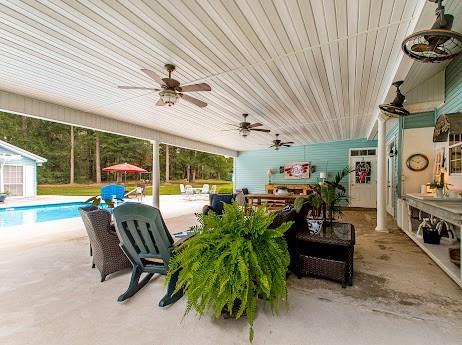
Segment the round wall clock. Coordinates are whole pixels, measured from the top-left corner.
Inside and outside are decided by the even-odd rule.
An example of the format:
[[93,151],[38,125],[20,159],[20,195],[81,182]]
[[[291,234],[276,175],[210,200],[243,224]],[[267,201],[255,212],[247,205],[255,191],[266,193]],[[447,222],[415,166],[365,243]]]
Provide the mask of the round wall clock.
[[428,166],[429,164],[429,160],[426,155],[422,154],[414,154],[410,156],[409,156],[406,162],[407,167],[411,170],[414,171],[421,171],[425,170]]

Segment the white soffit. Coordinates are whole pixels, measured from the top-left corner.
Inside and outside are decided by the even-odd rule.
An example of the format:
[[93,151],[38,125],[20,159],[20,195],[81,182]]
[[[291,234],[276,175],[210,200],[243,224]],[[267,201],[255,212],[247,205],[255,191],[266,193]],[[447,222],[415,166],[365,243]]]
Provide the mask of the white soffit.
[[[170,1],[54,0],[44,1],[0,1],[0,89],[33,98],[188,139],[238,151],[263,148],[273,140],[273,135],[253,133],[245,140],[236,133],[222,131],[231,128],[225,124],[241,122],[241,113],[248,112],[250,121],[258,121],[282,137],[300,144],[341,140],[366,137],[376,114],[376,107],[385,97],[401,59],[401,42],[414,28],[425,0],[336,0],[312,1],[302,0]],[[173,63],[178,66],[174,77],[183,83],[208,82],[213,91],[190,94],[210,103],[206,110],[181,102],[171,108],[153,106],[159,96],[151,92],[119,90],[116,85],[154,86],[153,82],[141,72],[140,68],[149,68],[164,76],[164,63]]]

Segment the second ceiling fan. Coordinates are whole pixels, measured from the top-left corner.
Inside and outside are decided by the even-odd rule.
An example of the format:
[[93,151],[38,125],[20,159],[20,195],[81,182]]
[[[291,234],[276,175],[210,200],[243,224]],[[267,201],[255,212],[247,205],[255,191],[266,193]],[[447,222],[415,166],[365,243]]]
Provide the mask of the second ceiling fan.
[[170,64],[166,64],[165,67],[168,72],[168,78],[161,78],[158,74],[151,70],[147,69],[140,69],[143,72],[160,85],[161,89],[157,88],[134,86],[118,86],[119,89],[130,89],[143,90],[160,91],[159,94],[160,97],[156,104],[158,106],[166,106],[164,105],[172,106],[181,98],[199,107],[203,108],[207,106],[207,103],[183,93],[190,92],[211,91],[210,85],[203,83],[181,86],[180,82],[171,78],[171,74],[175,69],[175,65]]
[[292,143],[293,144],[295,143],[291,141],[287,142],[281,142],[283,141],[279,139],[279,134],[277,134],[275,135],[276,139],[272,141],[273,144],[268,148],[275,148],[275,150],[279,150],[279,148],[284,147],[291,147]]
[[244,121],[240,123],[238,124],[240,125],[228,124],[237,128],[234,130],[238,130],[241,135],[241,136],[246,137],[250,134],[251,131],[258,131],[268,133],[271,131],[267,129],[256,128],[256,127],[260,127],[264,125],[260,123],[251,123],[247,121],[248,114],[243,114]]

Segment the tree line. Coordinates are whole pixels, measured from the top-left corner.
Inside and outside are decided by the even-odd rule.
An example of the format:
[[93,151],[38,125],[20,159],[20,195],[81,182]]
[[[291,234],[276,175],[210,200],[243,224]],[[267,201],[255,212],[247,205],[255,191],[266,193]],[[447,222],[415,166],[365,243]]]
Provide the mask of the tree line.
[[[38,119],[0,112],[0,138],[9,143],[43,157],[49,160],[38,170],[39,176],[39,183],[45,184],[101,182],[114,179],[115,177],[100,171],[104,167],[121,163],[128,163],[152,171],[152,146],[148,141],[61,124]],[[232,158],[161,144],[160,149],[161,181],[180,180],[184,179],[193,182],[197,179],[228,179],[232,170]]]

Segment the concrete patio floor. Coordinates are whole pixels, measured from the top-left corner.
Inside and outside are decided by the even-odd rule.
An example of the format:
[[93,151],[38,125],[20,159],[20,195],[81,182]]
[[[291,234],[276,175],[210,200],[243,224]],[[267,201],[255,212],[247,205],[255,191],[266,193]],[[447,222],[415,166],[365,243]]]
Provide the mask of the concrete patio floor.
[[[153,280],[141,291],[127,302],[120,304],[116,302],[117,296],[127,288],[129,277],[128,271],[111,276],[104,283],[100,283],[98,271],[90,268],[87,236],[79,218],[70,220],[42,223],[34,229],[0,231],[0,320],[0,343],[5,345],[44,344],[48,345],[59,344],[137,344],[248,344],[248,329],[245,320],[221,320],[211,321],[209,317],[198,319],[192,315],[183,319],[185,304],[184,298],[168,309],[161,309],[156,305],[164,293],[163,276]],[[274,317],[268,310],[260,312],[255,322],[255,344],[356,344],[417,344],[446,345],[459,344],[462,337],[462,291],[416,246],[390,222],[390,234],[373,232],[374,211],[346,211],[344,220],[355,224],[357,233],[354,286],[343,290],[339,284],[319,279],[289,277],[289,309]],[[195,223],[194,211],[198,211],[205,201],[182,202],[186,206],[183,210],[161,198],[161,208],[171,232],[178,231]]]

